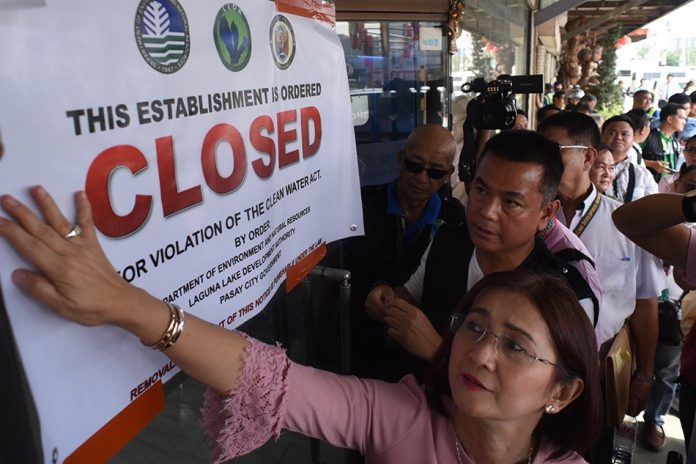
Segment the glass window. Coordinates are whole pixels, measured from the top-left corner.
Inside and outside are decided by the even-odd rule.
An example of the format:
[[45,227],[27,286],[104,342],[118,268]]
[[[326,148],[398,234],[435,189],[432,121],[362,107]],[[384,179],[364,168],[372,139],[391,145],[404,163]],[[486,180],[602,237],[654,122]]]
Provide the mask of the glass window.
[[488,81],[502,74],[520,75],[528,72],[526,60],[528,8],[524,0],[509,0],[498,2],[471,1],[465,1],[466,8],[460,17],[461,35],[456,41],[457,51],[452,57],[451,70],[453,81],[453,95],[455,99],[463,94],[460,89],[462,84],[478,77],[483,77]]
[[416,126],[427,123],[447,124],[447,76],[446,33],[441,22],[417,21],[343,21],[337,22],[336,29],[344,50],[353,112],[353,121],[357,145],[361,185],[373,185],[389,182],[397,176],[397,155],[408,135]]

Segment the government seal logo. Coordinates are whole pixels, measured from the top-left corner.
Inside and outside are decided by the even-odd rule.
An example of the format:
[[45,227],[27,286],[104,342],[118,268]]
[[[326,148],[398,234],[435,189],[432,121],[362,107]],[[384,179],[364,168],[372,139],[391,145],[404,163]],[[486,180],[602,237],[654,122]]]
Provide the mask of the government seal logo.
[[250,28],[245,16],[241,9],[236,4],[226,4],[219,11],[214,22],[214,29],[213,34],[215,43],[220,59],[226,68],[234,72],[241,71],[249,62],[251,55],[252,46]]
[[135,37],[138,48],[145,61],[153,68],[162,73],[168,74],[178,71],[185,63],[188,57],[190,49],[190,41],[188,21],[183,9],[176,0],[141,0],[136,12],[135,23]]
[[270,37],[270,45],[275,64],[281,69],[285,69],[289,67],[294,58],[296,46],[294,32],[288,19],[281,15],[276,15],[271,24],[269,33]]

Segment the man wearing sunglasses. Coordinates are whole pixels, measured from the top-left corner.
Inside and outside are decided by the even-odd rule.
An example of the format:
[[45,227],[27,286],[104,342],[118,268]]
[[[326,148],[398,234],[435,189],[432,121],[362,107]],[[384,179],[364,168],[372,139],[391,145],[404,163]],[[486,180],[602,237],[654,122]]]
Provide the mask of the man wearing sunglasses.
[[394,286],[402,285],[419,265],[422,255],[430,243],[438,228],[444,223],[451,221],[458,222],[464,218],[464,207],[455,199],[439,193],[442,188],[449,185],[455,153],[455,142],[449,131],[440,125],[429,124],[417,127],[410,135],[398,157],[399,177],[389,184],[362,188],[362,201],[365,230],[365,236],[345,240],[345,267],[351,271],[352,290],[351,300],[352,304],[353,364],[355,373],[365,377],[391,378],[388,374],[392,365],[390,351],[393,347],[385,339],[383,325],[367,318],[364,309],[364,301],[369,291],[378,283],[387,283]]
[[[600,290],[593,290],[588,281],[599,282],[591,266],[586,266],[584,274],[551,252],[537,234],[554,230],[562,235],[563,226],[553,220],[559,205],[555,197],[563,170],[557,145],[530,131],[515,130],[503,132],[487,141],[480,158],[470,192],[465,220],[458,223],[450,222],[441,227],[417,269],[402,287],[377,286],[368,295],[365,305],[369,316],[386,324],[388,335],[402,346],[400,374],[410,373],[422,376],[428,361],[432,359],[441,342],[452,308],[475,283],[489,273],[513,270],[520,267],[564,276],[579,297],[591,321],[597,321]],[[575,257],[587,254],[580,240],[555,238],[555,245],[564,249],[571,248]]]

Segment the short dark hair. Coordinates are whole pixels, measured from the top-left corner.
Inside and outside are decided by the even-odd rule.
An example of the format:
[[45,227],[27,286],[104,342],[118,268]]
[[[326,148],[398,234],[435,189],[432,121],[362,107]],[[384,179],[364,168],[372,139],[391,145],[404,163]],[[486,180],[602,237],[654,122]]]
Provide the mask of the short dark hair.
[[[596,342],[592,326],[586,314],[578,302],[577,297],[566,282],[552,275],[521,269],[509,272],[493,273],[476,283],[453,310],[453,314],[469,312],[478,296],[484,292],[495,289],[512,291],[526,296],[538,310],[548,327],[557,355],[557,362],[564,369],[556,369],[556,382],[569,383],[577,377],[583,381],[584,387],[580,395],[557,414],[543,414],[535,430],[543,442],[552,448],[551,459],[560,459],[576,452],[582,455],[588,452],[593,445],[599,432],[602,419]],[[447,416],[442,404],[443,395],[451,394],[448,376],[448,367],[454,334],[448,330],[429,368],[426,383],[426,394],[430,406]]]
[[546,105],[538,110],[537,113],[537,122],[539,122],[546,118],[549,111],[554,111],[559,112],[563,111],[558,107],[554,105]]
[[602,142],[598,144],[598,145],[596,148],[598,153],[605,150],[611,151],[611,146],[605,143]]
[[668,103],[661,109],[660,116],[660,122],[662,123],[667,121],[668,117],[673,116],[677,114],[679,110],[683,110],[682,106],[678,105],[674,103]]
[[559,90],[554,92],[553,97],[554,99],[561,98],[565,98],[565,91],[561,90]]
[[690,104],[691,101],[690,96],[684,93],[676,93],[672,95],[668,98],[668,103],[673,103],[679,105]]
[[696,91],[695,91],[690,94],[690,102],[692,103],[696,103]]
[[516,112],[517,115],[520,115],[524,116],[528,118],[528,115],[526,111],[522,109],[517,109]]
[[586,93],[581,99],[581,101],[597,102],[597,97],[592,94],[588,93]]
[[631,127],[634,132],[636,128],[634,124],[633,120],[625,115],[616,115],[606,120],[603,124],[601,129],[602,133],[607,129],[610,124],[616,123],[623,122],[627,124]]
[[587,111],[591,112],[591,110],[590,106],[586,103],[579,103],[574,109],[574,111],[579,111],[579,112],[583,111]]
[[640,130],[645,127],[649,126],[651,121],[649,116],[645,110],[641,109],[632,109],[625,114],[625,116],[632,120],[633,124],[634,130]]
[[654,100],[654,96],[653,96],[652,92],[649,91],[644,89],[641,89],[634,92],[633,96],[634,100],[637,96],[639,96],[643,94],[648,94],[650,97],[652,102]]
[[678,181],[685,175],[695,170],[696,170],[696,164],[688,165],[686,164],[688,163],[683,163],[681,166],[677,176],[676,181]]
[[573,142],[591,147],[595,147],[600,143],[601,135],[597,124],[592,117],[578,112],[563,112],[549,116],[539,124],[537,131],[542,132],[552,127],[558,127],[566,130],[569,137]]
[[478,161],[479,166],[487,157],[491,156],[508,161],[535,164],[543,168],[542,178],[539,190],[543,198],[542,207],[556,198],[564,168],[560,151],[558,144],[550,141],[534,131],[524,130],[511,130],[502,132],[488,140]]

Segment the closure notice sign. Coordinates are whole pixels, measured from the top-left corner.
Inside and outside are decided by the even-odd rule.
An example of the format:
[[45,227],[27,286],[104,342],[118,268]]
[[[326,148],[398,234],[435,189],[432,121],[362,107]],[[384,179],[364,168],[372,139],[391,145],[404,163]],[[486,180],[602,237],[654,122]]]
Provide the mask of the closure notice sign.
[[[122,278],[191,313],[230,329],[256,315],[286,278],[286,271],[330,242],[363,232],[351,107],[342,48],[334,29],[334,6],[317,0],[235,0],[234,4],[215,1],[147,0],[110,3],[66,0],[40,5],[9,2],[0,6],[0,136],[5,149],[0,161],[0,189],[30,203],[27,188],[41,183],[51,193],[70,219],[74,217],[73,193],[84,189],[94,209],[94,219],[105,251]],[[0,243],[0,280],[4,301],[39,413],[45,462],[74,461],[91,439],[108,434],[114,419],[148,396],[153,386],[169,379],[178,369],[160,353],[150,351],[131,335],[113,327],[86,328],[65,321],[23,296],[9,280],[13,269],[28,266],[4,243]],[[123,424],[137,432],[138,420],[127,420]]]

